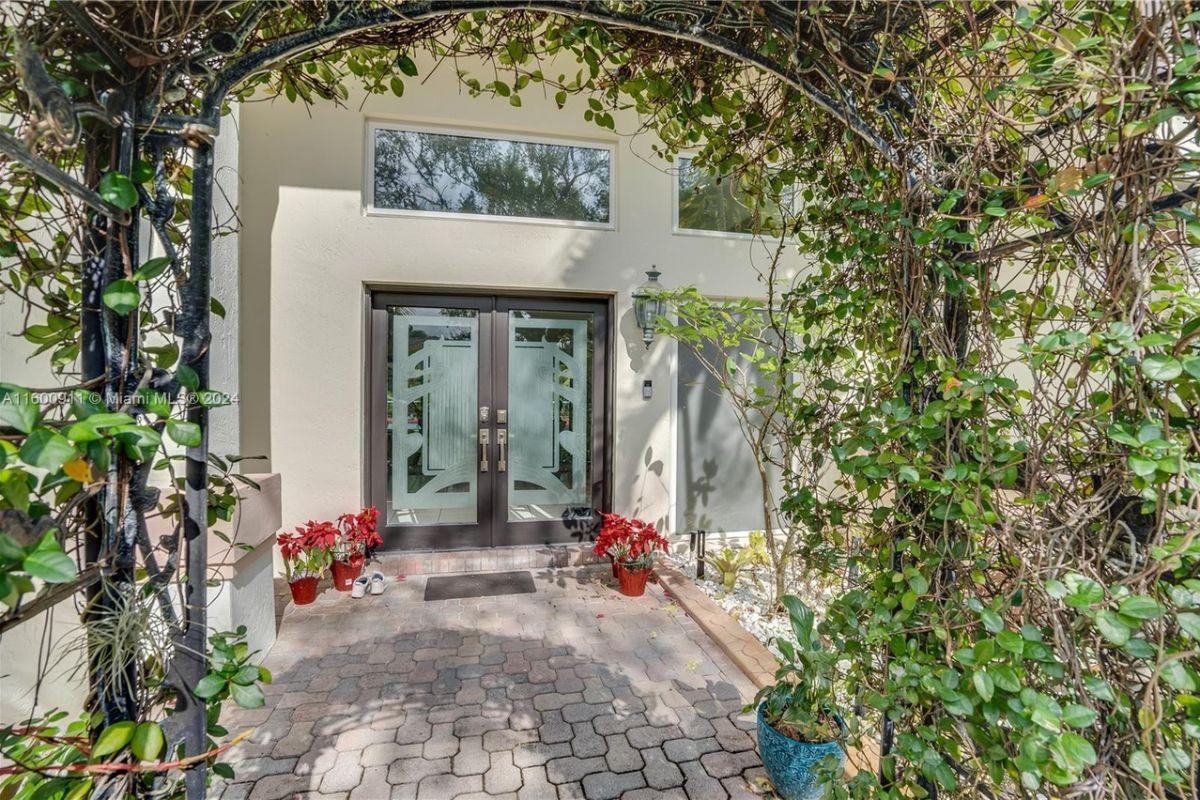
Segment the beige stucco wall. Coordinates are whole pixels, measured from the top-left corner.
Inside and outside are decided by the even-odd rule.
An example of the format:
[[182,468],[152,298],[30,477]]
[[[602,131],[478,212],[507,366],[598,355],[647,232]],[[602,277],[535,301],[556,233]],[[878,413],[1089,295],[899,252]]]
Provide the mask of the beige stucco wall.
[[[354,507],[362,501],[364,340],[363,321],[364,285],[371,284],[592,292],[616,297],[617,339],[613,367],[613,508],[673,527],[674,447],[673,342],[660,340],[647,353],[634,322],[630,293],[656,264],[668,285],[694,284],[715,295],[761,294],[755,270],[769,266],[770,248],[743,238],[680,235],[672,232],[674,178],[653,154],[651,135],[615,136],[583,120],[584,101],[574,99],[561,111],[535,87],[525,90],[521,109],[500,100],[467,96],[448,64],[421,80],[408,80],[404,98],[352,96],[342,109],[326,103],[309,108],[282,100],[244,104],[240,115],[241,231],[241,333],[240,362],[242,453],[269,455],[269,468],[284,475],[283,526],[314,518],[328,518]],[[366,121],[389,120],[614,142],[616,230],[587,230],[559,225],[365,214],[363,190]],[[636,132],[636,118],[620,117],[617,131]],[[654,398],[641,398],[644,379],[654,381]]]

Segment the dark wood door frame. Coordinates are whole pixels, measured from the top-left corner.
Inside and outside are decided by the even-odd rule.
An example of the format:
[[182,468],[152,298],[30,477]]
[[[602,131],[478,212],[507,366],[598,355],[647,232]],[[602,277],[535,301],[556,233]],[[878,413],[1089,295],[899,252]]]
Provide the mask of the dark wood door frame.
[[[505,324],[485,324],[484,315],[496,310],[495,317],[507,319],[507,310],[554,311],[591,311],[594,315],[593,403],[601,406],[593,416],[592,435],[593,468],[589,477],[595,511],[610,509],[612,485],[612,358],[615,333],[612,317],[613,296],[577,293],[513,292],[481,289],[450,294],[443,290],[368,286],[364,297],[365,337],[363,503],[380,507],[381,517],[386,516],[387,480],[386,389],[389,334],[389,306],[448,307],[475,308],[480,314],[480,371],[478,376],[481,398],[486,387],[507,387],[507,376],[494,370],[507,362]],[[385,550],[456,549],[516,545],[559,544],[589,541],[597,520],[584,520],[507,523],[506,483],[492,476],[477,482],[477,525],[386,526],[386,519],[380,521]],[[490,455],[494,463],[496,448],[493,436]]]

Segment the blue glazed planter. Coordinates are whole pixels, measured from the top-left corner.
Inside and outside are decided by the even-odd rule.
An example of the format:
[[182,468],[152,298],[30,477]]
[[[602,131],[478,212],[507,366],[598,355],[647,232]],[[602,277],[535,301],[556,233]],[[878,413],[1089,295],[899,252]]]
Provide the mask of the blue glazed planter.
[[844,753],[838,742],[818,743],[807,743],[794,740],[779,733],[768,724],[763,715],[763,705],[759,705],[757,714],[758,748],[766,772],[777,794],[784,800],[821,800],[825,794],[825,785],[814,769],[821,760],[831,755],[836,756],[839,767],[844,759]]

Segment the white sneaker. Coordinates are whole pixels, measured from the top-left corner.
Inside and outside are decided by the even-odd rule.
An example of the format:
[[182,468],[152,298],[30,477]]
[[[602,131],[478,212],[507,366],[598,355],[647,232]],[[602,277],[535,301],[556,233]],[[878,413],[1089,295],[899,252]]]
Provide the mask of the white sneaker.
[[382,572],[376,571],[370,575],[370,591],[372,595],[379,595],[383,594],[386,587],[386,579]]
[[371,580],[368,576],[362,575],[355,579],[352,585],[351,597],[357,599],[364,598]]

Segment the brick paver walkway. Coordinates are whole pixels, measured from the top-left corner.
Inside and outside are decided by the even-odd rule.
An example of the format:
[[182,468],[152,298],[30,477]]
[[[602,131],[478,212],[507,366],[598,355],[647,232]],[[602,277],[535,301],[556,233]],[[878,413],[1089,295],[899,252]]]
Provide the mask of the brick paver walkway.
[[753,716],[740,712],[754,688],[691,619],[654,585],[642,599],[625,598],[614,590],[606,568],[535,570],[536,594],[423,603],[424,577],[392,584],[383,596],[356,600],[328,590],[312,606],[287,608],[277,642],[266,662],[274,674],[265,709],[231,711],[225,720],[231,732],[255,725],[255,733],[231,754],[236,781],[213,789],[211,796],[229,800],[305,797],[361,800],[518,798],[526,800],[689,798],[699,800],[750,797],[762,770],[755,750]]

